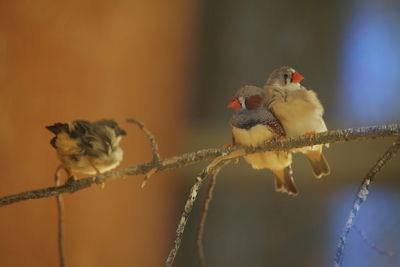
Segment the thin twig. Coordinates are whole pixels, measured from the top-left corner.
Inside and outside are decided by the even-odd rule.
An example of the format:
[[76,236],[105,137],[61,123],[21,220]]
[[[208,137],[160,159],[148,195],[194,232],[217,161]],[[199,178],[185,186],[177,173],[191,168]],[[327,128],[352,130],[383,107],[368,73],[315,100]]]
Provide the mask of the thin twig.
[[360,236],[365,243],[372,249],[381,255],[391,257],[395,255],[396,254],[392,251],[386,251],[382,249],[378,248],[376,244],[368,238],[366,234],[355,224],[353,226],[356,231]]
[[[76,180],[69,179],[66,184],[60,186],[28,191],[0,198],[0,207],[25,200],[51,197],[56,195],[75,192],[89,187],[94,184],[102,184],[109,180],[124,177],[124,175],[141,175],[149,173],[152,169],[157,168],[158,172],[170,169],[179,168],[200,162],[214,159],[222,155],[228,155],[237,151],[240,147],[235,146],[224,149],[217,148],[205,149],[188,153],[178,156],[162,159],[157,166],[153,161],[119,170],[109,171],[93,177],[89,177]],[[274,140],[256,148],[242,148],[249,154],[263,151],[280,150],[285,150],[307,146],[330,143],[344,142],[352,140],[360,140],[373,139],[387,137],[394,137],[400,135],[400,124],[391,124],[393,125],[376,126],[342,130],[335,130],[316,134],[312,139],[309,135],[305,135],[294,138],[288,138],[282,141]]]
[[129,117],[126,121],[130,123],[134,123],[138,125],[141,129],[143,131],[144,131],[147,137],[151,143],[153,157],[153,161],[155,162],[159,162],[161,159],[159,152],[158,145],[154,136],[145,126],[144,123],[136,119],[130,118]]
[[189,215],[197,198],[198,193],[203,183],[206,178],[212,175],[217,175],[221,168],[227,164],[227,162],[221,162],[221,163],[212,168],[205,168],[196,178],[195,184],[191,187],[189,196],[185,204],[183,213],[182,213],[176,232],[176,237],[174,241],[173,246],[171,250],[165,263],[165,267],[170,267],[173,263],[176,255],[179,249],[184,231],[189,217]]
[[[63,196],[61,195],[56,195],[57,210],[58,218],[57,222],[58,228],[58,242],[59,262],[59,266],[61,267],[65,267],[65,259],[64,238],[64,211]],[[61,182],[60,172],[63,168],[61,164],[57,169],[56,168],[54,179],[55,177],[55,184],[56,186],[60,186]]]
[[205,260],[203,244],[203,237],[205,222],[207,217],[209,205],[212,199],[212,195],[215,188],[217,175],[219,170],[225,165],[229,163],[229,161],[225,161],[224,165],[221,166],[210,178],[210,179],[206,194],[203,204],[200,216],[199,222],[196,233],[196,245],[197,249],[198,261],[200,267],[204,267],[205,265]]
[[142,188],[146,185],[150,177],[158,171],[158,167],[161,160],[161,158],[159,152],[158,145],[154,136],[145,126],[144,123],[138,120],[132,118],[128,118],[126,121],[130,123],[134,123],[138,125],[141,129],[145,133],[151,144],[153,159],[152,161],[155,166],[146,173],[143,181],[141,185]]
[[338,243],[334,261],[334,266],[339,267],[342,265],[345,247],[348,235],[354,223],[355,218],[358,213],[361,206],[367,199],[369,192],[369,186],[373,181],[376,175],[393,157],[397,153],[400,148],[400,138],[397,138],[396,140],[388,149],[379,159],[369,171],[363,181],[359,189],[351,210],[348,217],[344,228],[341,235]]
[[200,189],[206,174],[204,171],[196,178],[196,180],[195,184],[191,187],[190,193],[188,199],[185,204],[184,210],[181,216],[176,232],[176,238],[174,241],[173,247],[171,250],[165,263],[165,267],[173,266],[172,265],[174,260],[180,246],[182,237],[188,218],[189,214],[191,211],[194,203],[197,197],[198,192]]

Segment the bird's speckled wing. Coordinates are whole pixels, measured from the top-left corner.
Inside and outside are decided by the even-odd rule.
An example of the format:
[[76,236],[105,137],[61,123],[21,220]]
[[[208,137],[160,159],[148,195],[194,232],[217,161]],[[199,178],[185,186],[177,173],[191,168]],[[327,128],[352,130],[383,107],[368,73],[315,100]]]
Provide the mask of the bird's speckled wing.
[[265,108],[249,111],[246,110],[235,112],[230,122],[232,126],[242,129],[248,130],[258,125],[264,125],[271,129],[276,135],[281,136],[286,136],[285,131],[281,123],[271,111]]
[[266,117],[264,121],[263,120],[263,124],[267,126],[272,130],[279,136],[285,136],[286,134],[284,129],[281,123],[276,117],[273,113],[268,110],[267,109]]

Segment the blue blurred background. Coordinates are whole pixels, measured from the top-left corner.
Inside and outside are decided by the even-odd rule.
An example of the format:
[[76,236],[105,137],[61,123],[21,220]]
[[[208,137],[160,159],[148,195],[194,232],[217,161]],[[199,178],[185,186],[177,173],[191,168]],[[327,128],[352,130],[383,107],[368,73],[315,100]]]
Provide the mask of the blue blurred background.
[[[204,1],[200,18],[201,42],[199,49],[199,66],[196,75],[193,119],[194,139],[199,140],[193,147],[200,148],[205,143],[212,143],[216,146],[229,140],[230,133],[227,124],[231,111],[224,108],[237,89],[246,84],[262,86],[268,75],[273,69],[283,65],[292,66],[305,77],[303,83],[307,88],[315,90],[326,109],[325,120],[329,129],[355,127],[399,122],[400,76],[400,1],[386,1],[261,1]],[[302,155],[294,156],[294,174],[301,194],[294,198],[273,192],[273,181],[270,172],[253,170],[244,162],[226,168],[219,177],[205,232],[205,244],[208,266],[332,266],[336,245],[359,185],[370,167],[392,141],[379,140],[332,145],[325,153],[332,168],[332,175],[319,180],[313,178],[308,164]],[[400,266],[399,197],[400,162],[398,156],[379,174],[368,199],[356,220],[357,227],[368,240],[364,240],[354,228],[350,233],[343,266]],[[184,252],[180,254],[181,266],[194,266],[195,260],[193,241],[196,218],[191,223],[192,232],[185,235]],[[386,252],[394,252],[393,256],[381,255],[369,243]]]

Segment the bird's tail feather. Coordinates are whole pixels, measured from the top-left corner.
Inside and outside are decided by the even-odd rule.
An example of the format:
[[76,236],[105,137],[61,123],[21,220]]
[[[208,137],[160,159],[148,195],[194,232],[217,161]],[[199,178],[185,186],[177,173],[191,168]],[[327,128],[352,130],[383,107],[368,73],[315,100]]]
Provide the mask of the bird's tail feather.
[[322,151],[307,151],[306,155],[311,165],[313,172],[313,173],[316,178],[320,178],[323,176],[329,175],[330,173],[330,168],[328,163],[326,159],[322,153]]
[[46,126],[46,130],[47,129],[53,133],[57,135],[58,134],[61,132],[68,132],[68,124],[64,123],[55,123],[55,124],[48,126]]
[[290,195],[297,195],[298,193],[296,186],[294,182],[294,181],[290,164],[289,166],[283,169],[277,170],[272,170],[274,174],[275,178],[275,190],[278,192],[286,193]]

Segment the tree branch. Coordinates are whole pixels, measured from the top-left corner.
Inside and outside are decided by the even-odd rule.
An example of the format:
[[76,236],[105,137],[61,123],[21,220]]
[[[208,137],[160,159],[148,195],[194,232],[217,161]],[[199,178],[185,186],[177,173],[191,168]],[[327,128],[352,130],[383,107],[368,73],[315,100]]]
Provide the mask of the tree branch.
[[214,159],[220,156],[230,155],[239,149],[243,150],[249,154],[263,151],[280,150],[287,150],[295,148],[320,144],[343,142],[354,140],[361,140],[400,136],[400,124],[391,124],[393,125],[375,126],[350,129],[329,131],[317,134],[311,138],[309,135],[305,135],[293,138],[288,138],[282,141],[277,140],[273,140],[259,147],[254,148],[250,147],[246,148],[242,148],[235,146],[226,149],[210,148],[188,153],[178,156],[159,160],[158,166],[153,161],[123,169],[106,172],[93,177],[83,178],[75,181],[70,178],[65,185],[29,191],[3,197],[0,198],[0,207],[22,201],[32,199],[45,198],[67,193],[72,193],[89,187],[93,184],[101,184],[111,179],[115,179],[124,175],[145,175],[155,168],[154,173],[170,169],[179,168],[200,162]]
[[189,215],[197,198],[198,193],[205,179],[211,176],[217,176],[219,172],[223,167],[229,163],[229,161],[223,161],[218,164],[210,168],[206,168],[196,177],[196,182],[191,188],[189,196],[185,204],[184,210],[181,216],[176,232],[176,236],[173,247],[170,252],[168,257],[165,263],[165,267],[170,267],[173,263],[180,246],[182,237],[184,232],[187,221],[188,221]]
[[[65,267],[65,259],[64,238],[64,204],[62,195],[56,195],[57,210],[58,218],[57,222],[58,226],[58,242],[59,262],[59,266],[61,267]],[[63,168],[61,164],[60,166],[58,166],[55,172],[54,179],[55,177],[55,185],[58,186],[62,183],[61,182],[60,172]]]
[[395,255],[396,253],[393,251],[386,251],[377,247],[377,246],[373,241],[369,239],[365,233],[355,224],[353,226],[356,231],[365,243],[368,246],[375,251],[381,255],[391,257]]
[[356,217],[362,204],[366,201],[369,193],[369,186],[373,181],[376,175],[393,157],[397,153],[400,148],[400,138],[397,138],[396,140],[388,149],[379,159],[370,170],[367,174],[362,183],[358,191],[356,198],[353,203],[353,205],[348,217],[344,228],[339,240],[334,261],[334,267],[341,267],[343,260],[343,255],[348,235],[350,231],[353,226],[355,217]]
[[212,199],[213,192],[215,188],[217,175],[212,175],[210,178],[209,184],[206,193],[201,212],[199,222],[196,233],[196,242],[198,261],[198,266],[200,267],[204,267],[205,265],[205,258],[203,244],[203,235],[204,231],[205,223],[207,217],[209,205]]
[[155,139],[153,134],[144,126],[144,123],[138,120],[131,118],[125,120],[130,123],[134,123],[138,125],[141,129],[143,131],[144,131],[151,144],[153,158],[152,162],[155,166],[146,173],[143,181],[141,185],[142,188],[147,184],[148,180],[153,174],[157,172],[161,158],[159,152],[158,145]]
[[128,118],[126,121],[130,123],[134,123],[138,125],[141,129],[143,131],[144,131],[151,144],[152,151],[153,157],[153,161],[155,162],[159,162],[161,158],[159,152],[158,145],[154,136],[144,125],[144,123],[138,120],[132,118]]

